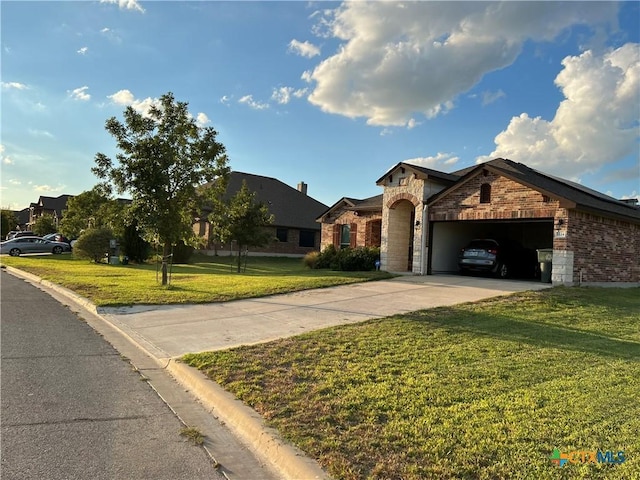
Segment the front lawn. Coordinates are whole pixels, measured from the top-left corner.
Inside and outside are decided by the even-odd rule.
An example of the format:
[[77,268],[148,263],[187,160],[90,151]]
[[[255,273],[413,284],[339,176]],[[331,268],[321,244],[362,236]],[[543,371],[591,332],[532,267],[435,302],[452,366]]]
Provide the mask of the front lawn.
[[[640,478],[640,289],[558,288],[535,292],[527,292],[476,303],[434,309],[318,331],[293,338],[226,351],[187,355],[183,358],[257,410],[274,427],[318,461],[336,479],[425,479],[462,478],[475,479]],[[623,452],[624,463],[616,464],[569,462],[562,468],[551,461],[555,449],[565,456],[571,452],[612,451],[610,459],[620,459],[618,452]]]
[[141,304],[166,304],[215,302],[254,297],[387,278],[392,276],[384,272],[341,272],[325,270],[312,270],[305,267],[300,258],[249,257],[245,273],[236,273],[229,257],[193,256],[193,262],[187,265],[174,265],[171,270],[171,284],[165,287],[160,284],[161,275],[156,264],[138,265],[118,265],[96,264],[67,255],[0,257],[0,264],[21,269],[68,288],[89,299],[98,306]]

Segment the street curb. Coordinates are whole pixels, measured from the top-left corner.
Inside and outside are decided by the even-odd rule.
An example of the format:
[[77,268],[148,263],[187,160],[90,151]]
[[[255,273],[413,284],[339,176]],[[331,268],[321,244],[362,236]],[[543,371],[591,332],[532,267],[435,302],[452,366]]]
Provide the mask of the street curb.
[[134,338],[117,326],[100,315],[98,308],[89,300],[68,289],[30,273],[5,265],[7,273],[55,291],[89,312],[110,326],[153,360],[162,368],[168,371],[174,379],[189,390],[208,409],[214,411],[219,420],[228,426],[255,455],[268,464],[286,479],[297,480],[327,480],[331,478],[322,469],[316,461],[308,457],[300,450],[281,439],[276,430],[266,426],[263,418],[256,412],[216,383],[205,376],[202,372],[183,363],[177,358],[159,358],[152,354]]
[[274,429],[265,426],[264,421],[260,415],[195,368],[190,367],[174,358],[168,363],[167,370],[196,396],[208,408],[214,410],[221,420],[233,430],[242,440],[246,444],[265,461],[272,465],[284,478],[295,479],[326,479],[330,478],[313,459],[309,458],[300,450],[282,440]]

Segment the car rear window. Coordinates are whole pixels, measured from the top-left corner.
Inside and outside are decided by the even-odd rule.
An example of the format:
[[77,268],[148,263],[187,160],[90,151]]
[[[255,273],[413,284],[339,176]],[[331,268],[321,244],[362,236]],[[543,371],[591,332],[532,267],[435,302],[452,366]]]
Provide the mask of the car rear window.
[[490,240],[472,240],[466,248],[469,249],[485,249],[494,248],[498,245],[496,241]]

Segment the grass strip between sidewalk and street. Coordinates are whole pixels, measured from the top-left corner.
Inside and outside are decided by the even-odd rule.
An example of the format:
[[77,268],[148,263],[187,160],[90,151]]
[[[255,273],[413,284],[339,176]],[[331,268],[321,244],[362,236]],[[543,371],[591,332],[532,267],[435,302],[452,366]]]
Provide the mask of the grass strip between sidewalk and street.
[[[199,369],[257,411],[285,437],[314,458],[336,479],[510,478],[515,479],[603,479],[640,479],[640,289],[557,288],[535,292],[527,292],[474,303],[432,309],[323,330],[287,339],[229,350],[186,355],[182,360]],[[582,463],[576,455],[561,468],[550,459],[556,448],[560,453],[610,451],[614,460],[623,451],[624,463]]]
[[112,306],[138,304],[173,304],[219,302],[277,294],[388,278],[393,276],[381,271],[359,272],[348,272],[310,269],[304,266],[301,258],[269,257],[248,257],[246,271],[237,274],[231,263],[233,258],[194,255],[191,263],[171,266],[171,285],[161,286],[159,277],[160,273],[156,264],[133,265],[119,265],[97,264],[74,258],[70,255],[47,255],[42,256],[0,257],[0,265],[15,267],[67,288],[87,298],[98,306]]

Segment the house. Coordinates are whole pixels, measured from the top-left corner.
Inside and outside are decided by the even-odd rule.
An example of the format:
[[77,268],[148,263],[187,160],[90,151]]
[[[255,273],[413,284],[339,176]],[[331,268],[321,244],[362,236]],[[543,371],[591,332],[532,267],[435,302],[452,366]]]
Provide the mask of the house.
[[73,196],[65,194],[57,197],[40,196],[36,203],[31,203],[29,207],[29,214],[28,227],[31,228],[35,223],[38,218],[44,215],[51,215],[56,226],[62,218],[63,212],[66,208],[67,200]]
[[[519,241],[523,246],[533,249],[553,249],[551,278],[554,284],[640,283],[640,208],[630,202],[620,201],[573,182],[534,170],[520,163],[499,158],[457,172],[445,173],[401,162],[385,173],[376,183],[383,188],[381,215],[381,268],[388,271],[421,274],[453,273],[457,271],[457,253],[473,238],[501,237]],[[324,217],[323,222],[323,245],[333,240],[334,224],[343,224],[339,218]],[[345,224],[351,222],[346,209],[342,214]]]
[[361,200],[352,198],[344,197],[337,202],[315,220],[321,224],[321,242],[320,249],[324,250],[330,244],[337,248],[352,247],[380,247],[381,243],[382,217],[382,208],[383,194]]
[[[294,188],[274,178],[241,172],[233,171],[229,175],[225,199],[229,199],[239,191],[244,181],[250,191],[255,193],[255,201],[264,203],[274,217],[274,223],[266,228],[272,231],[274,242],[262,248],[252,248],[251,253],[300,256],[320,248],[320,227],[315,219],[329,207],[307,195],[307,183],[301,182]],[[197,221],[194,229],[198,235],[205,238],[209,237],[209,223],[205,216]],[[227,245],[210,245],[207,246],[211,253],[230,250],[234,246]]]

